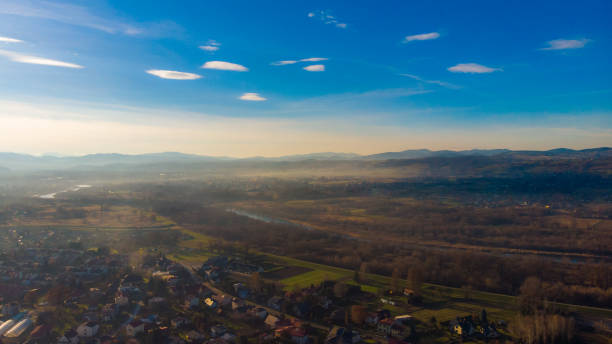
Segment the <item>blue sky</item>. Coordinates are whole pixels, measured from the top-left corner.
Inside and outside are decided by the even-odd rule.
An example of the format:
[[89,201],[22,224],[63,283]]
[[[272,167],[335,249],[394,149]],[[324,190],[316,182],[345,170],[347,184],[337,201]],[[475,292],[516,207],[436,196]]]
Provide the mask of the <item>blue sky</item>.
[[145,1],[50,1],[4,0],[0,6],[0,114],[0,151],[75,154],[102,152],[139,153],[161,151],[179,151],[211,155],[252,156],[334,151],[365,153],[416,148],[449,149],[490,148],[544,149],[562,146],[576,148],[612,145],[612,68],[609,63],[612,47],[611,3],[607,1],[516,1],[503,3],[492,1],[307,1],[242,1],[220,2],[184,1],[180,3]]

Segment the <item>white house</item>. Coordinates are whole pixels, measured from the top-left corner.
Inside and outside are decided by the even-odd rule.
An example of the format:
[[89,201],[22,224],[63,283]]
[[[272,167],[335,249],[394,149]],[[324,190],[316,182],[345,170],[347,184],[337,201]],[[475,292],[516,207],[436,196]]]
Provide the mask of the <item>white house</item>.
[[126,325],[126,335],[128,336],[132,336],[132,337],[144,332],[145,328],[144,327],[145,323],[139,320],[134,320],[132,321]]
[[79,337],[83,337],[88,338],[95,336],[98,332],[99,328],[99,324],[95,322],[86,322],[80,325],[77,329],[77,333]]

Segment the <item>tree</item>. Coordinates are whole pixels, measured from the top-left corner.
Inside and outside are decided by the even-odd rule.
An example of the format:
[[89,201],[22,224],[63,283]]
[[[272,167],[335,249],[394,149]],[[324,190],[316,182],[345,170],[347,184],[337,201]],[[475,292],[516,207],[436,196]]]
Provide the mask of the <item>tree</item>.
[[400,272],[398,268],[396,267],[395,267],[392,272],[391,286],[390,284],[390,286],[393,293],[395,293],[399,292],[400,287],[399,284]]
[[480,316],[480,320],[481,324],[488,324],[488,320],[487,313],[485,309],[484,308],[481,312]]
[[540,279],[532,276],[527,278],[523,283],[520,288],[519,302],[521,311],[524,314],[534,314],[538,310],[543,308],[545,298],[542,283]]
[[251,274],[250,281],[249,281],[251,289],[256,292],[260,292],[262,288],[262,280],[260,275],[259,272],[254,272],[256,273]]
[[337,282],[334,286],[333,292],[335,297],[340,299],[345,297],[348,291],[348,289],[347,285],[341,282]]
[[359,278],[362,283],[366,281],[367,279],[367,274],[369,270],[368,264],[364,262],[362,262],[360,266],[360,274]]
[[423,283],[423,270],[419,267],[413,267],[409,269],[406,280],[407,280],[407,288],[413,290],[415,294],[419,294],[421,287]]

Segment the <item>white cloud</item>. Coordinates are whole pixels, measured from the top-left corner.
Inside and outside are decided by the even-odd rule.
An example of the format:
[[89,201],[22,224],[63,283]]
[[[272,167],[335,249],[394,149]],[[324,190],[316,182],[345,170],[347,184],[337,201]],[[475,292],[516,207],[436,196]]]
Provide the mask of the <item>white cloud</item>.
[[324,23],[325,24],[332,24],[337,27],[339,28],[346,29],[348,25],[345,23],[340,21],[333,15],[328,11],[324,10],[310,12],[306,15],[310,18],[313,18],[318,19]]
[[239,98],[240,100],[251,101],[265,101],[268,99],[261,96],[257,93],[243,93]]
[[10,51],[0,50],[0,56],[3,56],[14,62],[32,64],[51,66],[69,68],[73,68],[77,69],[84,68],[83,66],[77,64],[55,60],[39,57],[26,55]]
[[200,79],[201,77],[200,75],[192,73],[183,72],[167,70],[147,70],[146,73],[165,79],[182,80],[191,80]]
[[297,60],[284,60],[271,63],[271,65],[278,66],[293,64],[295,64],[299,62],[316,62],[328,60],[328,58],[316,57],[313,57],[309,58],[305,58]]
[[231,71],[237,71],[242,72],[249,71],[247,70],[249,69],[244,66],[238,64],[222,61],[209,61],[202,65],[201,68],[208,69],[224,70]]
[[503,70],[500,68],[493,68],[474,63],[465,63],[461,64],[458,64],[447,69],[451,72],[458,73],[466,73],[477,74],[490,73]]
[[293,64],[297,63],[299,61],[293,60],[284,60],[282,61],[272,62],[271,65],[278,66]]
[[17,39],[13,38],[5,37],[0,36],[0,42],[5,43],[19,43],[24,41]]
[[429,84],[433,84],[452,89],[459,89],[460,87],[456,85],[447,82],[436,80],[430,80],[424,79],[416,75],[410,74],[401,74],[399,75],[403,76],[422,82]]
[[431,40],[436,39],[440,37],[440,34],[437,32],[432,32],[430,33],[426,33],[408,36],[405,37],[404,42],[405,43],[413,41],[418,41]]
[[562,39],[552,40],[547,42],[547,47],[541,48],[541,50],[557,50],[576,49],[583,48],[591,40],[587,39],[574,40]]
[[305,62],[315,62],[328,60],[328,58],[314,57],[310,57],[312,58],[305,58],[298,61]]
[[305,70],[311,72],[320,72],[325,71],[325,66],[321,64],[316,64],[318,65],[310,65],[303,68]]
[[206,51],[215,51],[219,50],[219,48],[218,46],[208,45],[202,45],[204,46],[200,46],[199,48]]
[[214,40],[209,40],[206,44],[199,47],[201,49],[207,51],[217,51],[221,45],[222,44]]

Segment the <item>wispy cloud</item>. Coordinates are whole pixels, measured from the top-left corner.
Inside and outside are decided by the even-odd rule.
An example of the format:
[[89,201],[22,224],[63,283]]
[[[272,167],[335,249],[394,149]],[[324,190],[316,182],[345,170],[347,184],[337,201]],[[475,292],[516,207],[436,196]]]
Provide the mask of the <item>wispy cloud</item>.
[[462,63],[448,68],[448,71],[456,73],[480,74],[496,72],[497,71],[502,71],[502,68],[494,68],[474,63]]
[[406,43],[413,41],[418,41],[431,40],[436,39],[440,37],[440,34],[437,32],[433,32],[429,33],[426,33],[413,35],[407,36],[404,38],[403,42]]
[[325,71],[325,65],[319,64],[315,65],[310,65],[303,68],[305,70],[311,72],[321,72]]
[[0,42],[5,43],[19,43],[24,41],[18,39],[6,37],[0,36]]
[[206,45],[203,45],[199,47],[201,49],[206,51],[210,51],[210,52],[219,50],[221,43],[217,42],[214,40],[209,40]]
[[12,51],[0,50],[0,56],[3,56],[14,62],[29,64],[33,64],[50,66],[79,69],[84,67],[80,65],[72,63],[40,57],[34,56],[26,55]]
[[404,76],[415,80],[421,82],[429,84],[433,84],[441,86],[446,88],[453,89],[458,89],[462,87],[447,82],[436,80],[430,80],[424,79],[416,75],[410,74],[401,74],[399,75]]
[[147,70],[146,73],[165,79],[182,80],[191,80],[200,79],[201,77],[200,75],[192,73],[183,72],[168,70],[158,70],[152,69],[154,70]]
[[305,62],[315,62],[328,60],[328,58],[314,57],[310,57],[312,58],[305,58],[298,61]]
[[276,66],[288,65],[293,64],[295,64],[299,61],[297,60],[284,60],[280,61],[272,62],[271,65]]
[[239,98],[240,100],[251,101],[265,101],[268,99],[261,96],[257,93],[243,93]]
[[175,23],[170,21],[163,21],[151,23],[133,23],[117,18],[103,17],[92,13],[87,7],[65,3],[35,0],[3,0],[0,9],[0,14],[4,14],[35,18],[41,18],[55,21],[70,25],[85,27],[113,34],[122,34],[136,36],[140,35],[149,36],[172,36],[183,29]]
[[310,18],[317,19],[323,22],[324,24],[333,25],[339,28],[346,29],[348,25],[346,23],[339,21],[337,17],[331,14],[331,12],[327,10],[318,10],[320,11],[316,11],[310,12],[306,15]]
[[591,41],[588,39],[571,40],[567,39],[557,39],[546,42],[546,47],[539,49],[542,50],[558,50],[577,49],[582,48]]
[[204,64],[200,68],[209,69],[223,70],[232,71],[236,71],[243,72],[248,71],[248,68],[242,65],[223,61],[209,61]]
[[278,66],[286,65],[295,64],[299,62],[316,62],[328,60],[328,58],[316,57],[313,57],[309,58],[305,58],[297,60],[284,60],[271,63],[271,65]]

